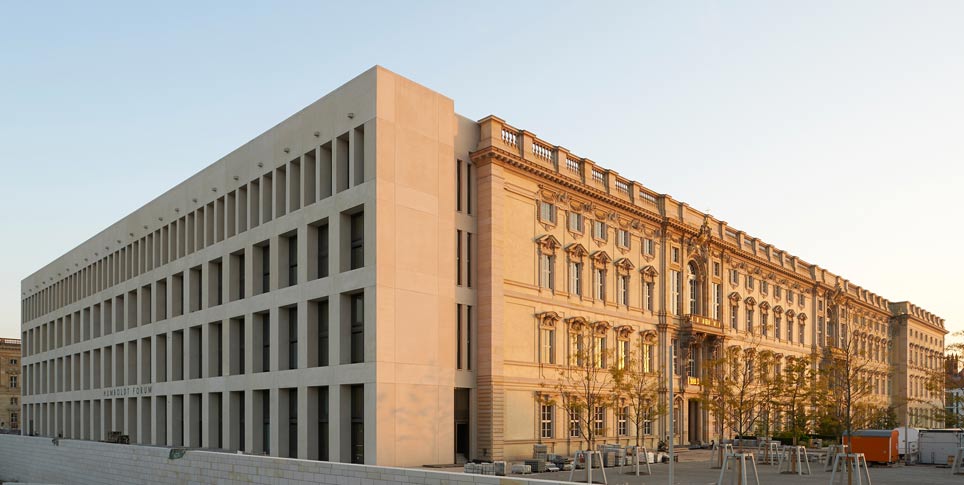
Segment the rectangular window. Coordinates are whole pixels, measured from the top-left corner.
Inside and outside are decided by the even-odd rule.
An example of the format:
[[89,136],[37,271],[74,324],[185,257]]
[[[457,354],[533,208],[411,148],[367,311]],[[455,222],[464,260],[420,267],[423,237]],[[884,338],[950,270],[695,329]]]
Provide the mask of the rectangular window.
[[680,249],[677,247],[672,247],[671,250],[671,261],[674,263],[679,263],[680,261]]
[[569,336],[569,366],[582,366],[585,355],[583,335],[576,333],[571,333]]
[[748,289],[752,290],[754,287],[754,280],[753,276],[749,275],[747,275],[746,280],[746,285]]
[[739,282],[739,274],[737,270],[731,270],[730,273],[731,284],[737,285]]
[[583,263],[572,261],[570,263],[570,270],[569,275],[570,279],[569,292],[572,294],[582,296],[582,269]]
[[599,368],[605,368],[608,366],[607,357],[607,337],[597,337],[593,337],[593,357],[595,366]]
[[655,348],[655,344],[643,344],[643,356],[642,360],[643,372],[649,373],[654,372],[656,368],[655,361],[656,355]]
[[608,230],[607,226],[604,222],[600,221],[593,221],[593,237],[599,240],[604,241],[608,240]]
[[556,364],[555,355],[555,330],[553,329],[542,328],[540,331],[540,363],[545,364]]
[[782,287],[778,286],[775,286],[774,289],[774,294],[775,298],[779,299],[782,295]]
[[595,289],[594,296],[596,300],[605,301],[606,295],[606,270],[602,269],[594,269],[594,281]]
[[473,237],[472,233],[468,232],[466,234],[465,265],[466,281],[466,286],[472,288],[472,243]]
[[580,421],[579,417],[578,412],[574,410],[569,410],[569,436],[572,438],[577,438],[581,437],[581,432]]
[[717,277],[721,276],[721,266],[719,262],[713,262],[713,275]]
[[468,371],[472,369],[472,340],[471,340],[473,329],[472,331],[473,325],[472,326],[473,318],[473,309],[471,305],[466,305],[465,323],[465,367]]
[[620,295],[620,302],[624,305],[628,307],[629,305],[629,299],[630,275],[620,275],[618,280],[620,283],[619,293]]
[[583,214],[576,212],[569,212],[568,217],[568,229],[571,231],[581,233],[584,231],[584,223]]
[[328,300],[322,300],[317,303],[316,311],[317,313],[316,317],[317,345],[317,356],[316,358],[317,366],[325,366],[329,365],[329,337],[330,333],[329,314],[329,305]]
[[556,209],[553,204],[541,201],[540,204],[540,219],[544,222],[555,224],[556,220]]
[[329,276],[329,255],[330,251],[329,232],[329,225],[326,223],[317,226],[317,269],[317,278],[323,278]]
[[462,343],[463,345],[462,312],[463,304],[456,304],[456,323],[455,321],[456,329],[456,368],[460,370],[463,368],[462,362],[463,360]]
[[297,254],[298,242],[296,234],[287,238],[288,245],[287,250],[288,251],[287,258],[288,259],[287,266],[288,279],[287,283],[289,287],[297,284],[298,266],[298,258]]
[[297,307],[291,307],[287,309],[288,327],[288,369],[298,369],[298,320]]
[[357,464],[364,464],[364,406],[364,385],[354,385],[350,387],[350,462]]
[[543,438],[550,439],[554,437],[553,414],[553,405],[542,404],[540,411],[540,437]]
[[456,280],[457,286],[462,286],[462,269],[463,265],[462,254],[463,251],[462,246],[462,230],[456,230]]
[[782,336],[782,331],[781,318],[779,314],[774,315],[774,336],[778,339]]
[[361,268],[364,266],[364,212],[359,212],[351,216],[350,221],[350,270]]
[[793,303],[794,299],[794,293],[793,291],[788,289],[787,292],[787,300],[789,303]]
[[644,293],[643,296],[644,304],[646,309],[652,311],[654,308],[654,298],[655,284],[652,282],[646,282],[642,285]]
[[617,427],[617,435],[624,436],[628,435],[628,425],[629,407],[623,407],[618,414]]
[[605,434],[605,408],[600,406],[594,408],[593,425],[594,433],[598,436]]
[[762,293],[764,293],[764,294],[768,292],[768,282],[764,280],[761,280],[760,288]]
[[676,270],[671,270],[670,273],[671,296],[670,307],[670,311],[677,315],[681,313],[681,302],[682,282],[681,273]]
[[655,251],[655,245],[653,240],[646,237],[643,241],[643,250],[644,254],[649,255],[654,255]]
[[270,247],[269,243],[266,243],[260,247],[261,259],[260,263],[261,269],[260,279],[261,285],[260,292],[263,293],[270,291]]
[[735,330],[738,328],[738,308],[740,308],[736,305],[732,305],[731,308],[731,328]]
[[622,247],[627,248],[631,248],[631,237],[629,231],[620,229],[617,232],[617,243]]
[[748,308],[746,312],[746,331],[749,333],[753,333],[753,316],[754,310]]
[[798,326],[799,330],[799,338],[798,340],[800,344],[804,344],[805,328],[803,324],[802,324]]
[[350,296],[350,363],[357,363],[364,362],[364,293],[357,293]]
[[806,296],[803,294],[802,293],[799,297],[799,304],[802,306],[806,305]]
[[539,287],[547,289],[554,290],[554,256],[544,254],[540,254],[540,272]]
[[722,285],[718,283],[712,283],[713,306],[713,310],[712,314],[714,319],[721,321],[722,319]]
[[462,203],[463,193],[463,164],[462,160],[456,159],[456,209],[458,212],[462,212],[463,201]]
[[618,340],[618,348],[617,365],[619,369],[624,369],[630,366],[630,340]]
[[764,336],[768,336],[768,314],[766,313],[761,312],[761,332]]

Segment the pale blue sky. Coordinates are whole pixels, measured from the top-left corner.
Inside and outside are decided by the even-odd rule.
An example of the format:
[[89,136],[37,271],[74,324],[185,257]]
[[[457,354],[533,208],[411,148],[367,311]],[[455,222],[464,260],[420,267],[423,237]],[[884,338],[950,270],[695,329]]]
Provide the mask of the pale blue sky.
[[964,329],[964,312],[958,302],[964,263],[961,252],[964,167],[964,3],[960,2],[549,2],[162,2],[152,5],[97,2],[0,2],[0,228],[0,336],[19,336],[19,280],[182,180],[376,63],[454,98],[457,112],[474,119],[492,114],[689,204],[892,300],[910,300],[947,319],[950,330]]

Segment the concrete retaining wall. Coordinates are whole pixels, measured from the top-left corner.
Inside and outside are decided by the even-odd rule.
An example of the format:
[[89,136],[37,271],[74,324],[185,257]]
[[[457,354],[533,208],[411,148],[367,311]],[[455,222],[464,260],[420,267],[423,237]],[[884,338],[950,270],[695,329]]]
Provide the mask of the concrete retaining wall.
[[377,485],[400,483],[435,485],[452,484],[545,485],[553,482],[521,478],[484,476],[417,469],[408,469],[323,462],[189,450],[180,459],[168,459],[170,448],[130,445],[119,445],[88,441],[60,440],[56,446],[50,438],[0,435],[0,481],[37,482],[59,484],[218,484],[242,483],[306,485],[310,484]]

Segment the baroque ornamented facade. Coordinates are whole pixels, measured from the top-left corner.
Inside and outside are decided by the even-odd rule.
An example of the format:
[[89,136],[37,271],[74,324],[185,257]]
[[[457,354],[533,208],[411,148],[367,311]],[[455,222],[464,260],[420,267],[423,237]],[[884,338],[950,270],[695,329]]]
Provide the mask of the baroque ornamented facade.
[[[581,447],[568,418],[553,402],[552,387],[574,352],[570,331],[592,329],[593,347],[639,350],[645,371],[668,377],[670,348],[675,348],[672,397],[663,379],[658,392],[675,409],[677,442],[706,442],[716,435],[700,377],[714,352],[756,342],[781,359],[810,358],[854,335],[876,364],[867,373],[881,402],[916,404],[906,415],[927,425],[930,395],[921,383],[943,351],[944,321],[912,305],[889,301],[715,219],[490,116],[477,122],[455,114],[453,100],[376,66],[24,279],[22,286],[23,329],[24,432],[98,441],[119,430],[137,443],[212,448],[303,458],[403,466],[528,456],[536,442],[562,454]],[[628,442],[633,432],[618,409],[601,408],[594,418],[605,442]],[[670,432],[663,415],[642,428],[648,445]]]
[[21,353],[21,343],[19,339],[0,338],[0,429],[7,430],[20,430],[21,369],[20,365]]

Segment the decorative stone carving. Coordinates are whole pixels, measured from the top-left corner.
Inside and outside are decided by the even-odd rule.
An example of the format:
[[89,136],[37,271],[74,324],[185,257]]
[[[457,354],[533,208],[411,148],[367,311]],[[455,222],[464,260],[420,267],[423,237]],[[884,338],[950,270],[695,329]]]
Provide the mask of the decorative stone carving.
[[555,255],[557,249],[561,247],[561,244],[556,237],[550,234],[546,234],[537,238],[536,240],[541,254],[550,255]]
[[539,322],[540,328],[551,329],[555,329],[557,321],[562,320],[560,316],[557,312],[551,311],[537,313],[536,315]]
[[619,259],[614,262],[614,265],[621,274],[628,274],[636,267],[629,259],[624,257]]
[[644,282],[648,282],[650,283],[655,282],[655,278],[659,275],[658,271],[651,265],[648,265],[640,269],[641,276]]
[[590,257],[593,264],[593,267],[603,269],[613,260],[604,250],[600,250],[592,253]]
[[565,250],[569,256],[573,260],[577,260],[581,261],[588,253],[585,247],[578,243],[573,243],[567,246]]
[[644,330],[640,332],[643,343],[649,345],[657,344],[656,343],[658,339],[658,335],[656,331],[650,330]]

